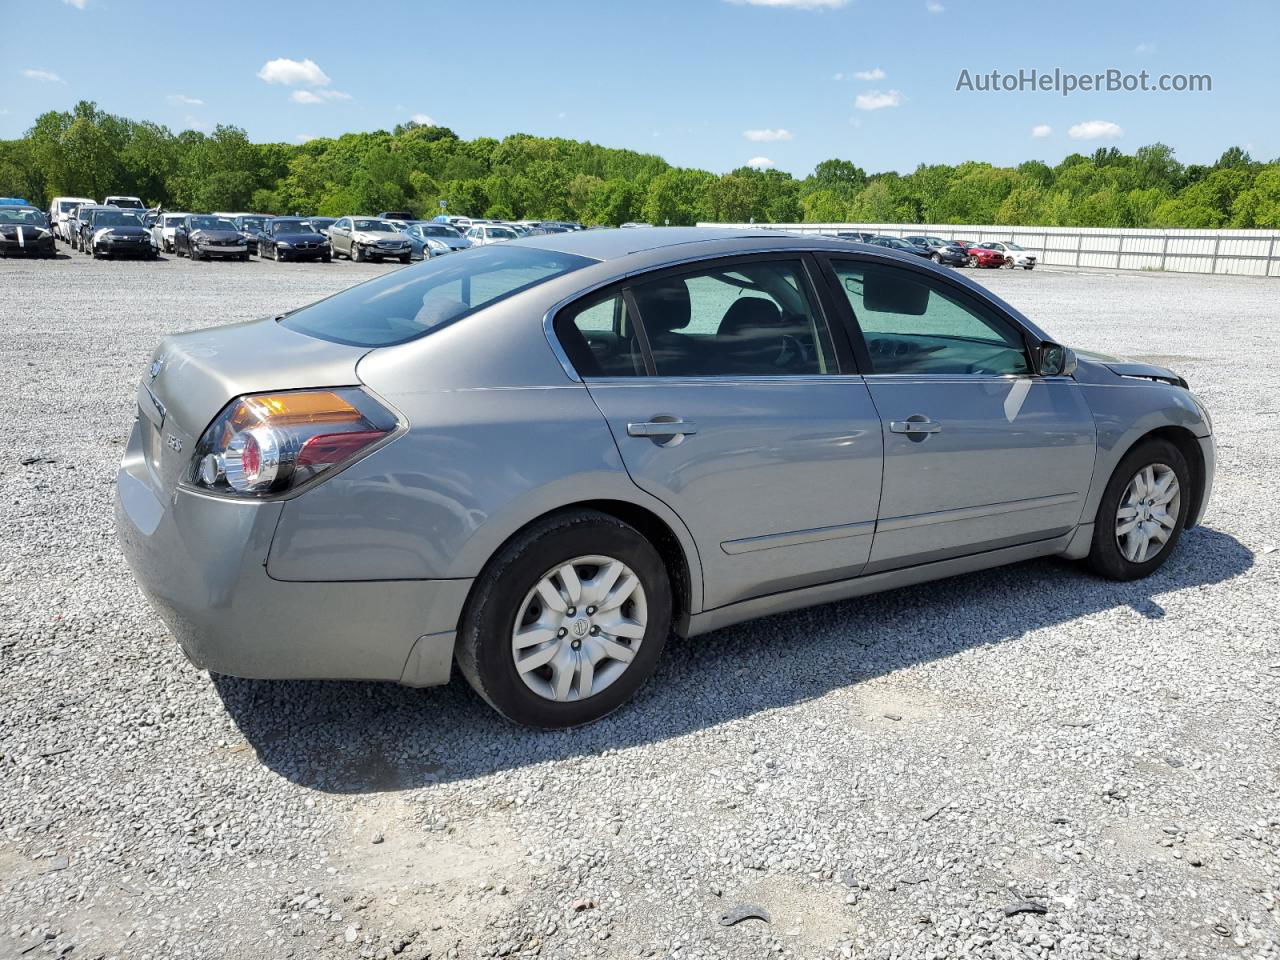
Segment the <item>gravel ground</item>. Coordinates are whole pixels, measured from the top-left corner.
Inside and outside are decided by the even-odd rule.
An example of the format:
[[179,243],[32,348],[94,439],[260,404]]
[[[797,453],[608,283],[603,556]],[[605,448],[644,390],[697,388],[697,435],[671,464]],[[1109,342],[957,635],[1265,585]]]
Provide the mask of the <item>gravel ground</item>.
[[[0,357],[8,386],[0,469],[0,956],[157,958],[700,957],[1280,958],[1280,528],[1275,501],[1280,384],[1276,282],[1238,278],[1050,270],[981,273],[980,278],[1066,342],[1172,364],[1208,402],[1218,427],[1219,479],[1208,517],[1154,578],[1131,584],[1101,582],[1060,561],[1037,562],[763,620],[670,646],[657,675],[634,704],[587,730],[539,735],[502,723],[460,682],[425,692],[378,684],[255,682],[208,676],[189,666],[134,586],[115,545],[110,506],[114,473],[148,352],[164,333],[278,312],[388,268],[347,264],[97,263],[76,255],[53,262],[0,261]],[[725,927],[719,918],[741,908],[768,916]]]

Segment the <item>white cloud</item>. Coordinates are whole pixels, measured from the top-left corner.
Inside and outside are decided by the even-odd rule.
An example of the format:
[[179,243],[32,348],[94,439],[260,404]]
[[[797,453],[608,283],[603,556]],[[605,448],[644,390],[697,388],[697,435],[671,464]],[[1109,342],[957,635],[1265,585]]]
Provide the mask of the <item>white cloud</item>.
[[567,113],[563,111],[559,111],[557,115],[557,119],[562,119],[560,120],[566,119]]
[[728,2],[739,5],[747,5],[765,7],[803,9],[835,9],[845,6],[850,0],[725,0]]
[[926,0],[925,6],[927,11],[932,14],[939,14],[945,11],[944,5],[936,0]]
[[295,135],[294,139],[301,144],[316,139],[315,135],[307,133],[300,133]]
[[1051,126],[1047,124],[1039,124],[1032,127],[1031,132],[1031,136],[1034,138],[1045,138],[1050,136],[1052,132]]
[[1110,121],[1094,120],[1084,122],[1071,126],[1068,131],[1068,135],[1074,139],[1092,140],[1097,139],[1117,139],[1123,136],[1124,131],[1120,126]]
[[793,140],[792,132],[782,128],[772,129],[751,129],[743,132],[743,137],[752,142],[765,142],[788,141]]
[[858,95],[855,100],[855,107],[860,110],[871,111],[899,106],[903,98],[898,90],[880,91],[876,90]]
[[433,118],[426,114],[418,112],[420,113],[414,113],[410,118],[413,122],[423,126],[435,126],[436,124]]
[[877,67],[870,70],[855,72],[853,75],[856,79],[864,81],[874,81],[881,80],[886,78],[886,74],[881,68]]
[[842,81],[844,78],[844,74],[839,72],[834,74],[832,79],[835,81]]
[[766,157],[760,156],[756,156],[747,161],[747,166],[757,169],[765,169],[774,166],[773,161]]
[[201,99],[195,98],[182,94],[171,94],[166,98],[171,104],[186,106],[204,106],[205,102]]
[[41,69],[28,68],[22,71],[22,75],[29,79],[44,82],[50,82],[59,83],[64,82],[60,76],[53,72]]
[[184,118],[184,122],[189,129],[197,131],[206,131],[210,129],[209,123],[194,116],[189,115]]
[[80,10],[84,10],[86,6],[86,0],[63,0],[63,2]]
[[316,63],[309,59],[298,61],[286,58],[279,58],[266,62],[256,76],[268,83],[290,86],[319,87],[330,84],[330,79]]
[[1154,53],[1157,49],[1155,42],[1141,42],[1135,48],[1135,53],[1142,54]]
[[293,102],[301,104],[319,104],[331,101],[342,100],[349,100],[353,98],[348,94],[340,91],[320,89],[318,90],[295,90],[291,92],[290,98]]

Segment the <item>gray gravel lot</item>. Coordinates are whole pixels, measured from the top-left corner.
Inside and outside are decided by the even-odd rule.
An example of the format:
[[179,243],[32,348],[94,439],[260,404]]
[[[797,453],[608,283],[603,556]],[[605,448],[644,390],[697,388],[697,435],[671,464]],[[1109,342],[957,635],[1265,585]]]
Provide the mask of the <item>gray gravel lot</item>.
[[[391,268],[348,264],[97,263],[75,254],[52,262],[0,261],[0,351],[6,390],[0,478],[0,957],[238,958],[455,957],[1280,958],[1280,515],[1273,490],[1280,474],[1280,288],[1275,281],[1189,275],[983,271],[978,277],[1066,342],[1171,364],[1208,402],[1218,428],[1219,478],[1207,521],[1148,582],[1103,583],[1060,561],[1042,561],[768,619],[668,646],[664,664],[636,702],[598,725],[568,733],[536,734],[502,723],[460,682],[424,692],[383,685],[265,682],[212,678],[191,668],[134,586],[115,545],[110,508],[115,466],[134,411],[133,391],[151,348],[163,334],[278,312]],[[725,927],[718,918],[747,904],[769,915]]]

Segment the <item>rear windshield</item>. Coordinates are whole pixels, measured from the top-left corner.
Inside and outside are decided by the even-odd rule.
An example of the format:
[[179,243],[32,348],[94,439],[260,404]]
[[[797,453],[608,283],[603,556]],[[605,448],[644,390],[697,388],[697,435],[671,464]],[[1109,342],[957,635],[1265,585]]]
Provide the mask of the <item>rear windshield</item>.
[[416,267],[395,271],[342,292],[285,316],[280,323],[291,330],[334,342],[365,347],[380,347],[404,343],[462,318],[507,297],[595,262],[583,257],[553,251],[497,245],[431,259]]

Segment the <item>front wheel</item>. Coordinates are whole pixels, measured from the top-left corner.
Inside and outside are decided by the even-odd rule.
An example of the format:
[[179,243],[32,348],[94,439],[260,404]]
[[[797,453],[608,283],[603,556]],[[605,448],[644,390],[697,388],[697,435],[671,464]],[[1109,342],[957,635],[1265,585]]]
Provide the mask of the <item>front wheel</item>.
[[399,263],[406,265],[410,263],[410,256],[406,255],[399,258]]
[[943,257],[939,254],[935,253],[932,257],[932,259],[936,264],[941,265],[943,262]]
[[979,265],[979,260],[976,255],[972,255],[968,257],[968,265],[972,268],[977,268]]
[[514,722],[542,728],[566,728],[598,720],[631,698],[654,671],[671,626],[672,604],[669,577],[656,548],[636,529],[611,516],[586,510],[561,514],[538,523],[504,548],[485,569],[467,605],[457,647],[457,664],[476,692],[501,714]]
[[1161,566],[1172,552],[1185,526],[1191,493],[1190,472],[1185,458],[1173,444],[1163,440],[1152,439],[1139,444],[1121,460],[1106,487],[1096,516],[1092,543],[1087,563],[1094,572],[1109,579],[1131,580],[1148,576]]
[[355,263],[364,262],[365,256],[363,249],[354,243],[350,249],[350,259]]

